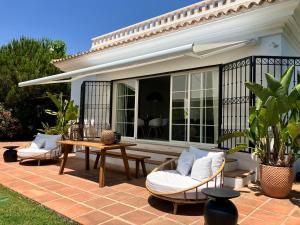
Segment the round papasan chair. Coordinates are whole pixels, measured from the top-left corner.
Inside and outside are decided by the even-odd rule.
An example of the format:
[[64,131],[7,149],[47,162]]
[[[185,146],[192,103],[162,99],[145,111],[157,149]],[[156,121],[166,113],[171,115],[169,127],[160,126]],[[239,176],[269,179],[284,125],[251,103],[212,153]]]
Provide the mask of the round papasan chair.
[[[177,214],[178,205],[203,203],[208,199],[201,191],[201,189],[209,187],[223,187],[223,181],[224,179],[223,174],[225,163],[224,152],[210,152],[191,147],[190,149],[182,153],[191,152],[194,156],[193,160],[189,160],[191,165],[187,166],[188,163],[184,162],[182,155],[178,158],[171,159],[153,170],[147,177],[146,182],[146,188],[152,195],[158,198],[172,202],[174,207],[173,213]],[[185,163],[187,174],[183,175],[178,167],[181,162]],[[200,174],[197,178],[197,173]],[[177,163],[177,169],[175,167]]]

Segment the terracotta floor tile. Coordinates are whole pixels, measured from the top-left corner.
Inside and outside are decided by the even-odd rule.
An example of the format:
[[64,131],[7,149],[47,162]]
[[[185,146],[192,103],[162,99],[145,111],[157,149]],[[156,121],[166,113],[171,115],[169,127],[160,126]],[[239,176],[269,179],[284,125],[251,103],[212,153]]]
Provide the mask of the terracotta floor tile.
[[137,225],[141,225],[146,223],[157,218],[157,216],[153,214],[148,213],[140,210],[138,210],[126,214],[122,216],[123,219]]
[[68,196],[77,195],[75,194],[82,193],[82,191],[78,189],[71,187],[66,187],[61,189],[55,190],[54,191],[59,194],[67,197]]
[[169,214],[165,217],[172,220],[178,222],[185,224],[192,224],[199,220],[202,217],[200,216],[192,215],[188,215],[176,214],[178,215],[173,214]]
[[70,200],[66,198],[61,198],[59,199],[45,203],[45,206],[49,207],[49,208],[57,210],[55,209],[57,209],[61,211],[62,210],[67,209],[75,205],[77,203],[74,201]]
[[149,223],[146,224],[149,225],[177,225],[182,223],[178,223],[172,220],[170,220],[166,218],[158,218],[154,220],[149,222]]
[[284,224],[285,225],[299,225],[300,223],[300,218],[291,217],[290,216]]
[[273,223],[270,223],[267,221],[262,220],[254,218],[255,217],[249,217],[247,218],[240,223],[240,225],[273,225]]
[[267,211],[258,209],[259,210],[254,211],[254,213],[250,216],[253,217],[257,219],[260,219],[264,221],[269,221],[271,223],[277,224],[281,224],[286,218],[287,217],[280,214]]
[[112,217],[102,212],[96,211],[92,211],[94,212],[91,212],[82,216],[75,218],[75,221],[79,222],[80,224],[87,225],[95,225],[101,223],[102,223],[111,219],[112,219]]
[[85,202],[85,204],[97,209],[99,209],[109,205],[115,204],[116,202],[112,200],[107,198],[101,197],[99,198],[98,196],[98,198]]
[[143,207],[149,204],[148,201],[148,199],[143,198],[139,197],[136,197],[132,198],[122,201],[122,203],[130,205],[134,207]]
[[283,215],[287,215],[293,210],[295,206],[294,205],[290,205],[275,203],[272,201],[270,201],[268,202],[262,206],[261,205],[261,209],[269,211],[276,213],[283,214]]
[[237,208],[239,213],[246,215],[248,215],[256,209],[253,207],[242,204],[236,203],[235,205]]
[[118,192],[107,196],[106,197],[116,201],[124,201],[131,198],[135,197],[134,195],[123,192]]
[[79,204],[75,204],[77,205],[72,206],[69,208],[61,212],[64,216],[68,217],[73,219],[73,218],[81,216],[90,212],[94,210],[93,209],[89,207]]
[[71,199],[75,201],[81,202],[85,202],[96,198],[98,197],[98,195],[87,193],[89,192],[81,192],[79,193],[68,197]]
[[45,193],[45,194],[37,196],[34,196],[33,199],[34,200],[40,203],[44,203],[59,199],[61,198],[61,196],[51,193]]
[[135,208],[122,204],[118,203],[111,205],[105,207],[100,210],[115,216],[119,216],[121,215],[135,210]]
[[118,219],[114,219],[103,223],[100,224],[102,225],[127,225],[130,223],[127,223],[121,220]]
[[231,200],[235,203],[233,204],[238,204],[236,203],[240,204],[247,205],[245,206],[257,207],[261,206],[264,202],[265,201],[258,200],[251,198],[244,197],[240,196],[242,197]]
[[125,192],[136,187],[137,186],[127,183],[120,183],[122,184],[113,185],[111,188],[118,191],[122,191]]

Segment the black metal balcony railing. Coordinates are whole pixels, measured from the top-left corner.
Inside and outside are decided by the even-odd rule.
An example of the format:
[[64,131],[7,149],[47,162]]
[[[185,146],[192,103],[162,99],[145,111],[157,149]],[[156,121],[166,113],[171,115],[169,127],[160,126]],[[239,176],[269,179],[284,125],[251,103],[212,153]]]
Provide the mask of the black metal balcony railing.
[[[221,94],[220,98],[221,104],[220,117],[221,115],[220,135],[231,133],[235,131],[241,131],[248,127],[248,122],[249,108],[255,104],[255,96],[248,91],[244,84],[247,81],[255,82],[261,84],[266,84],[265,73],[270,73],[279,79],[280,77],[289,66],[294,65],[295,69],[291,88],[299,83],[300,63],[300,57],[263,56],[252,56],[222,65],[220,70],[222,73],[221,80]],[[236,138],[222,143],[220,147],[225,148],[229,148],[238,143],[245,143],[248,141],[243,138]]]

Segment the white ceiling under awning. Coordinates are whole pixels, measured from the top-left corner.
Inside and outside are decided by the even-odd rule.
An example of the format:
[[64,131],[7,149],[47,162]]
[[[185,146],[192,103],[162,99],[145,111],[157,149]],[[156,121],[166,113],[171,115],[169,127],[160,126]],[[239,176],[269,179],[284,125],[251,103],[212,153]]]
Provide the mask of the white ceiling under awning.
[[187,55],[193,57],[202,58],[217,54],[237,48],[247,45],[251,44],[255,44],[258,42],[255,40],[245,40],[243,41],[228,42],[216,43],[212,43],[200,44],[194,43],[159,51],[151,53],[123,59],[111,62],[98,65],[76,70],[63,73],[40,78],[18,83],[19,87],[23,87],[36,85],[49,84],[65,83],[74,81],[85,77],[103,73],[105,73],[133,68],[155,63],[169,60]]

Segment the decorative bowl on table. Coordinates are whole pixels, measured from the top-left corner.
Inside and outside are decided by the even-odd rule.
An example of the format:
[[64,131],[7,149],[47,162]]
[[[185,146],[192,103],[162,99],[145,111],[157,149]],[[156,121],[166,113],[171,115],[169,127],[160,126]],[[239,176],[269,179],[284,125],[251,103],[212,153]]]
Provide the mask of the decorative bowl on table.
[[115,133],[111,130],[103,130],[101,133],[101,141],[103,144],[110,145],[115,143]]

